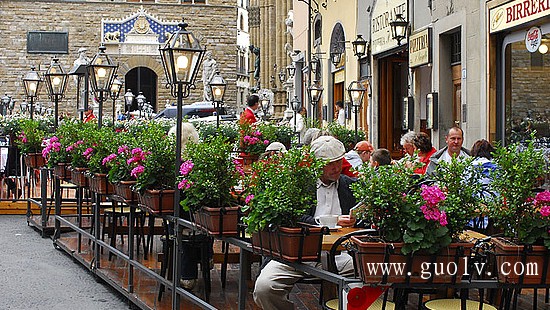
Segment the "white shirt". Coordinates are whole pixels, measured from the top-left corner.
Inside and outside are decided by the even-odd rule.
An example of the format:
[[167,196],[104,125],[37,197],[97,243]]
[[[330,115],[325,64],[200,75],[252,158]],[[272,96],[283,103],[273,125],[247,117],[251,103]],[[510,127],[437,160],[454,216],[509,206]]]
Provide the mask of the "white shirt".
[[338,185],[338,181],[332,183],[328,185],[325,184],[319,180],[317,182],[317,207],[314,216],[315,217],[323,215],[342,215],[337,189]]
[[339,109],[337,121],[338,123],[339,124],[343,126],[345,125],[345,110],[343,109]]
[[[447,151],[444,152],[440,158],[441,161],[446,161],[444,162],[450,163],[452,158],[447,149]],[[461,150],[458,156],[458,158],[462,158],[470,156],[469,155],[465,153],[465,152]]]

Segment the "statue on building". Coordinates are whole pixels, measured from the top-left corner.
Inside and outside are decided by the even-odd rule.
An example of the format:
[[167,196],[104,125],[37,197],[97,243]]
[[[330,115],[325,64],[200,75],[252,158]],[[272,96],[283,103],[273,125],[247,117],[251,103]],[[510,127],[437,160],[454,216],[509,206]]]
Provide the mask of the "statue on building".
[[259,84],[260,74],[260,48],[253,45],[250,45],[249,49],[255,56],[254,75],[254,79],[256,80],[256,84]]
[[289,35],[293,36],[293,22],[294,18],[293,14],[293,10],[289,10],[287,16],[287,17],[285,20],[286,29],[286,33],[291,34]]
[[[77,68],[81,65],[89,65],[91,60],[86,55],[87,49],[85,48],[80,48],[78,51],[79,56],[78,57],[73,63],[73,68]],[[74,80],[76,85],[78,86],[78,76],[76,75],[74,75]]]
[[205,53],[205,59],[203,63],[203,72],[202,76],[203,88],[203,93],[204,101],[213,101],[213,97],[210,91],[209,84],[213,76],[216,72],[217,68],[217,62],[213,59],[211,50]]

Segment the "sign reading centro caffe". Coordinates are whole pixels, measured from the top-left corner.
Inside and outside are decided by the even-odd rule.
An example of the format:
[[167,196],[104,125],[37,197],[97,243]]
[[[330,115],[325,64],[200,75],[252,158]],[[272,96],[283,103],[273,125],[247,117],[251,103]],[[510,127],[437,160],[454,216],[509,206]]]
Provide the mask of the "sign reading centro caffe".
[[432,59],[432,28],[427,28],[409,36],[409,67],[411,68],[420,66],[426,64],[431,63]]
[[550,16],[550,0],[515,0],[491,9],[489,13],[489,21],[490,33],[501,31],[510,28],[547,16]]
[[377,1],[372,15],[371,28],[371,42],[372,40],[371,50],[373,55],[389,50],[397,46],[397,41],[392,38],[390,22],[396,19],[396,14],[401,14],[407,20],[407,0],[385,0],[383,1]]

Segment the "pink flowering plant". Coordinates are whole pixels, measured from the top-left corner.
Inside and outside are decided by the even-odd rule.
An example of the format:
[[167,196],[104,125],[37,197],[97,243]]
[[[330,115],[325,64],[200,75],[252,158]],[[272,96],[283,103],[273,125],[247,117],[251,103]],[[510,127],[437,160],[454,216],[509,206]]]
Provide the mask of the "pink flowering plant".
[[179,168],[178,188],[183,191],[181,205],[184,210],[196,211],[204,206],[209,207],[228,207],[234,205],[236,202],[232,194],[241,174],[238,169],[239,169],[231,155],[233,149],[233,145],[227,141],[226,137],[219,136],[201,143],[188,143],[184,153],[181,166]]
[[[151,152],[145,151],[139,147],[132,148],[126,144],[120,144],[115,151],[103,158],[102,164],[109,168],[108,175],[109,181],[112,183],[117,183],[121,181],[135,181],[140,174],[144,172],[144,167],[143,165],[146,158]],[[124,143],[125,140],[129,142],[128,139],[121,139],[120,143]],[[122,136],[131,137],[123,133],[119,133]]]
[[243,123],[239,125],[240,143],[240,151],[252,155],[259,155],[265,152],[265,150],[271,141],[267,139],[264,135],[256,126],[247,123]]
[[379,230],[380,237],[388,242],[403,242],[402,253],[406,254],[418,252],[433,254],[450,244],[451,236],[448,226],[448,213],[441,206],[448,199],[439,186],[421,186],[418,180],[412,177],[415,168],[404,162],[398,162],[393,165],[383,166],[375,168],[367,166],[362,167],[357,181],[350,186],[357,200],[363,204],[354,210],[353,214],[359,219],[371,224]]
[[498,168],[492,173],[490,187],[495,196],[489,204],[489,213],[494,221],[496,228],[501,230],[505,237],[518,244],[528,244],[543,245],[550,249],[550,220],[549,215],[550,193],[536,188],[539,184],[539,179],[545,176],[548,171],[548,167],[542,150],[536,149],[533,140],[535,135],[531,135],[531,140],[524,145],[518,143],[497,147],[494,153],[494,161]]
[[42,149],[42,142],[46,135],[46,130],[41,124],[39,120],[34,120],[26,119],[21,121],[19,131],[18,131],[15,142],[18,147],[22,153],[27,154],[36,153],[40,153]]

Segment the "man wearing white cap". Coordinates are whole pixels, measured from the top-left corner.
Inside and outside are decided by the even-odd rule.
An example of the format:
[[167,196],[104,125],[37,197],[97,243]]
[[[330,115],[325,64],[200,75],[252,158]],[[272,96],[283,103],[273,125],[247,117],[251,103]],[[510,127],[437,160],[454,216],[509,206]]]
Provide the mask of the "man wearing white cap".
[[[308,215],[303,217],[302,221],[315,224],[314,218],[323,215],[341,215],[338,221],[338,225],[345,226],[352,226],[356,220],[349,217],[349,211],[355,204],[355,200],[348,186],[355,180],[341,173],[345,149],[343,143],[331,136],[321,136],[312,142],[311,151],[316,157],[328,161],[318,181],[317,198],[317,207]],[[254,292],[254,299],[256,304],[265,310],[286,309],[291,309],[295,307],[288,297],[295,283],[306,276],[306,274],[278,261],[271,260],[262,270],[256,281]],[[336,256],[336,263],[339,273],[343,275],[351,275],[354,271],[352,258],[346,253]]]

